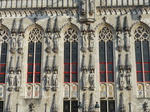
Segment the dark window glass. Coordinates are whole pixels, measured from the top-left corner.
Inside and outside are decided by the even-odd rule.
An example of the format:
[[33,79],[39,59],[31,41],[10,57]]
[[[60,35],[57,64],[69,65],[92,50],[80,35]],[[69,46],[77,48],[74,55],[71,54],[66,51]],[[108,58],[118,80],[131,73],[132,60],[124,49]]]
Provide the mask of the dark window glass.
[[77,42],[73,42],[72,45],[72,63],[77,63],[78,56],[78,52],[77,54],[78,50],[78,43]]
[[64,45],[64,63],[70,63],[70,43],[69,42],[65,42]]
[[34,65],[36,66],[35,72],[41,72],[41,65],[39,64]]
[[150,81],[150,73],[145,73],[145,81]]
[[6,65],[4,64],[5,65],[0,65],[0,73],[5,73]]
[[135,48],[136,58],[136,62],[142,62],[141,51],[141,42],[140,41],[136,41],[135,44]]
[[113,71],[113,64],[107,64],[108,66],[108,71]]
[[77,64],[72,64],[72,70],[73,72],[77,72]]
[[143,77],[141,72],[140,72],[138,73],[137,74],[137,81],[142,82],[143,81]]
[[136,66],[137,71],[142,71],[142,63],[137,63]]
[[105,42],[101,41],[99,43],[99,57],[100,63],[105,62]]
[[3,42],[5,43],[2,43],[1,54],[7,54],[7,43]]
[[0,77],[0,83],[5,83],[5,75],[1,74]]
[[27,81],[27,82],[32,83],[33,81],[33,74],[28,74]]
[[6,58],[7,58],[6,54],[2,54],[1,57],[1,64],[7,63],[6,62]]
[[107,101],[106,100],[102,100],[100,101],[101,109],[100,107],[100,112],[107,112]]
[[70,70],[70,64],[65,64],[64,67],[65,65],[65,70],[63,71],[69,72]]
[[102,82],[106,82],[106,73],[100,73],[100,81]]
[[148,63],[144,63],[144,70],[146,71],[150,71],[150,64]]
[[109,112],[115,112],[115,101],[113,100],[109,100],[108,102],[109,108]]
[[100,64],[100,71],[105,71],[106,69],[106,65],[104,64]]
[[0,112],[3,112],[3,101],[0,101]]
[[34,57],[34,43],[33,42],[29,42],[28,47],[28,63],[33,63]]
[[110,41],[108,41],[107,44],[107,62],[113,62],[113,43]]
[[78,80],[77,73],[72,73],[72,82],[77,82]]
[[63,112],[70,112],[70,101],[64,101],[63,106]]
[[70,82],[70,74],[68,73],[63,74],[65,75],[64,82]]
[[35,74],[35,82],[40,83],[40,74]]
[[32,72],[33,74],[33,64],[28,64],[28,72]]
[[144,41],[142,42],[143,48],[143,54],[144,62],[149,62],[149,46],[148,41]]
[[114,78],[113,73],[108,73],[108,80],[109,82],[113,82],[114,80]]
[[78,101],[71,101],[71,112],[78,112]]
[[36,52],[35,63],[41,63],[41,49],[42,45],[41,42],[37,42],[36,45]]

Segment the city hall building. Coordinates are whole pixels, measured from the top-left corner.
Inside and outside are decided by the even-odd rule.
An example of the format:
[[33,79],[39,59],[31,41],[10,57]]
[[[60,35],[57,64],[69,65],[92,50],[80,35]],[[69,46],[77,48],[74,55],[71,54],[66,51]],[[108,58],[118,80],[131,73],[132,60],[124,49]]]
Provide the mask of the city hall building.
[[1,0],[0,3],[0,112],[150,112],[150,0]]

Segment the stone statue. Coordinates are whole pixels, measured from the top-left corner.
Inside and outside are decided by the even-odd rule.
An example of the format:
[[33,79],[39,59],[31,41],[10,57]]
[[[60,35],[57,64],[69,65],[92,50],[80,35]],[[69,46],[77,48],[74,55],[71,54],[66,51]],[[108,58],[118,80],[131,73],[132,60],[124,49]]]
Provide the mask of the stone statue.
[[48,34],[46,38],[47,46],[46,50],[49,54],[51,52],[52,46],[52,37],[49,35]]
[[95,9],[94,4],[94,0],[90,0],[90,4],[88,5],[90,5],[90,9],[89,14],[92,16],[94,12],[94,7]]
[[87,51],[88,44],[88,40],[86,34],[87,33],[83,33],[82,38],[82,51],[85,52]]
[[127,72],[126,76],[127,86],[128,90],[131,90],[131,86],[132,88],[131,83],[131,73],[129,72]]
[[8,89],[11,90],[12,90],[13,86],[13,73],[15,72],[11,71],[10,72],[10,73],[8,77],[8,82],[9,86]]
[[120,73],[119,76],[119,86],[120,90],[123,90],[124,86],[124,84],[123,73]]
[[20,34],[18,38],[18,46],[19,48],[23,48],[23,38],[24,40],[23,34]]
[[129,51],[130,47],[130,39],[129,32],[125,32],[125,48],[127,52]]
[[15,53],[16,49],[16,37],[15,32],[11,37],[11,51],[10,49],[11,53]]
[[90,89],[93,90],[94,90],[95,86],[95,82],[94,77],[95,79],[94,74],[95,73],[90,73],[89,77]]
[[94,37],[95,37],[92,31],[91,31],[89,35],[89,51],[92,52],[94,51]]
[[50,79],[51,81],[50,76],[51,76],[50,72],[47,72],[45,76],[45,86],[47,91],[50,87]]
[[85,15],[86,11],[85,8],[86,4],[85,0],[82,0],[81,3],[81,15]]
[[53,43],[54,47],[54,52],[57,53],[58,52],[58,48],[59,44],[58,44],[60,36],[59,33],[55,33],[53,39],[53,41],[54,45]]
[[117,44],[118,42],[118,51],[121,52],[123,47],[123,43],[122,34],[120,30],[117,34],[118,39]]
[[82,78],[83,86],[83,90],[86,90],[88,86],[88,82],[87,71],[86,67],[83,67],[83,73]]
[[58,85],[58,79],[57,74],[53,74],[52,82],[53,86],[57,87]]
[[21,74],[19,70],[16,75],[16,90],[20,91],[19,90],[19,89],[21,86],[21,78],[20,74]]

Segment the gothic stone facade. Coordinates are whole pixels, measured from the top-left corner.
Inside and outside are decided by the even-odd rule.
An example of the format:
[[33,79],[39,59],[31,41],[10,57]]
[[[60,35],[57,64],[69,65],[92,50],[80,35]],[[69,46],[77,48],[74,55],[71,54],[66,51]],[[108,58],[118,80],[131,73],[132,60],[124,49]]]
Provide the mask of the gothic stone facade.
[[52,112],[106,112],[146,112],[150,111],[150,48],[149,44],[150,40],[150,0],[0,0],[0,50],[0,104],[1,112]]

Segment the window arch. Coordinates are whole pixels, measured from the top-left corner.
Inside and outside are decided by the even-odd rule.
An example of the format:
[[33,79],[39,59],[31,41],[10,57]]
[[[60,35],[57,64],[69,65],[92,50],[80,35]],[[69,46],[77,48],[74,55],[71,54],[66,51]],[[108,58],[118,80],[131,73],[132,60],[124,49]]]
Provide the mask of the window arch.
[[42,43],[42,33],[38,28],[34,28],[30,31],[29,35],[28,44],[28,63],[27,78],[27,83],[40,83],[41,66],[41,59]]
[[100,108],[100,111],[110,111],[114,112],[115,111],[115,107],[114,90],[114,83],[113,85],[114,80],[113,65],[113,33],[111,29],[109,27],[103,26],[99,33],[99,64],[100,70],[99,68],[100,72],[100,95],[101,99],[100,100],[100,105],[104,108]]
[[72,28],[70,28],[65,32],[64,37],[65,37],[64,40],[64,82],[67,83],[71,83],[71,82],[73,83],[78,82],[78,34],[76,30]]
[[9,37],[7,31],[2,28],[0,28],[0,52],[1,50],[0,55],[0,84],[6,83],[5,82],[5,78],[6,66],[7,52],[7,45]]
[[150,36],[148,30],[143,26],[139,26],[135,29],[134,33],[135,47],[135,51],[136,65],[137,81],[138,82],[150,82],[150,56],[149,52],[150,54],[149,47],[149,38]]
[[108,28],[106,27],[104,27],[100,30],[99,35],[99,57],[100,73],[100,82],[114,82],[113,66],[113,45],[112,38],[113,40],[113,35],[112,31]]

